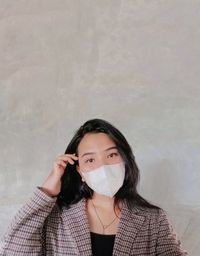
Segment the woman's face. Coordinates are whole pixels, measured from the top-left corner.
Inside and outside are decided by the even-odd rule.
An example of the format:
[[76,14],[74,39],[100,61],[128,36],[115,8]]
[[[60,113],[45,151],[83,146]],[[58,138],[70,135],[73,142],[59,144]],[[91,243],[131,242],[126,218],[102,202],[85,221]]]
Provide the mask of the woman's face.
[[90,171],[95,169],[103,165],[117,164],[123,161],[123,159],[118,150],[115,143],[112,140],[107,134],[101,132],[99,133],[88,133],[83,137],[78,146],[78,148],[79,166],[77,166],[77,170],[80,174],[82,176],[80,172],[80,170],[84,172]]

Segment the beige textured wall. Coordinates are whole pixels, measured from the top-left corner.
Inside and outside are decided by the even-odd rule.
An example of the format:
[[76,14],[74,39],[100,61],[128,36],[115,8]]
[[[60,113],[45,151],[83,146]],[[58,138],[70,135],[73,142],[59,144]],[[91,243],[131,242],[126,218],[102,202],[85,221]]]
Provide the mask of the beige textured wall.
[[139,188],[143,196],[166,209],[186,249],[194,256],[199,255],[200,249],[200,157],[200,84],[199,70],[200,60],[200,1],[194,0],[81,0],[66,1],[62,0],[0,0],[0,148],[0,236],[4,232],[12,216],[28,198],[36,186],[41,184],[48,174],[56,155],[63,153],[74,132],[82,123],[91,118],[97,117],[106,119],[118,127],[124,134],[131,144],[141,171],[141,180]]

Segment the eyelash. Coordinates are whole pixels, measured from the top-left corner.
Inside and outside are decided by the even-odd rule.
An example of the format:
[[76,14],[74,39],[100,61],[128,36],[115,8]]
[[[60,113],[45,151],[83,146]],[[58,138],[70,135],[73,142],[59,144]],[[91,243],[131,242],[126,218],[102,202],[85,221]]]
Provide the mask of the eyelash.
[[[112,153],[108,156],[113,155],[118,156],[118,153]],[[94,158],[90,158],[86,160],[85,163],[88,163],[89,161],[90,160]],[[91,163],[92,162],[90,162],[90,163]]]

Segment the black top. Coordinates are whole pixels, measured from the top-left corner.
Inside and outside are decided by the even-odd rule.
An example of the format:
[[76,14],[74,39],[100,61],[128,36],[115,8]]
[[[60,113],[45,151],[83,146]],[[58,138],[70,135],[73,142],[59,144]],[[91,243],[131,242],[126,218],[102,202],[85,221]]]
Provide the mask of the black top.
[[92,250],[92,255],[95,256],[112,256],[113,249],[115,237],[115,234],[107,235],[109,234],[103,235],[105,234],[100,234],[92,232],[90,232],[91,236]]

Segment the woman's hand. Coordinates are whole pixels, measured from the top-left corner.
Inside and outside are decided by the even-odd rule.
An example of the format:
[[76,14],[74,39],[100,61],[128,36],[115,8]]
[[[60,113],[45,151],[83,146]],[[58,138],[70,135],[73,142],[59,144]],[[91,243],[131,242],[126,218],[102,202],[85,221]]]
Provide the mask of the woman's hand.
[[78,157],[73,154],[63,154],[65,155],[58,156],[55,160],[53,164],[53,168],[46,180],[40,188],[50,196],[56,196],[60,193],[61,187],[61,177],[63,176],[64,172],[65,169],[68,163],[72,164],[73,165],[78,159]]

